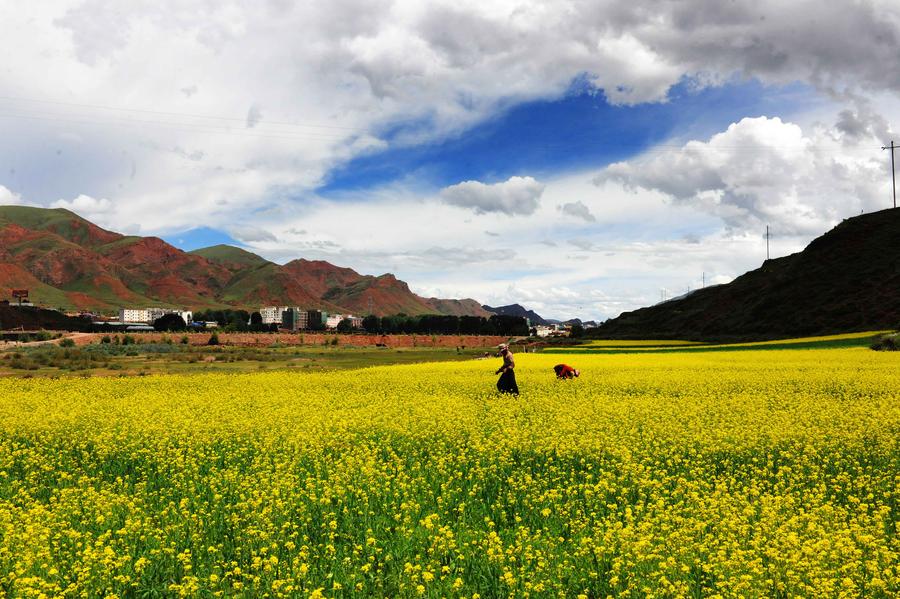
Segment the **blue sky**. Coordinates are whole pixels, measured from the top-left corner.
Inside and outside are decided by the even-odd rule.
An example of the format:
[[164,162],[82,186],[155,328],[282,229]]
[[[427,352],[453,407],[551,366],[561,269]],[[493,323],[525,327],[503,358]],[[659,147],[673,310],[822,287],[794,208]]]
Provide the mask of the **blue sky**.
[[242,246],[241,242],[235,239],[230,235],[220,230],[214,229],[207,227],[199,227],[161,236],[165,241],[183,250],[188,251],[222,244],[238,246]]
[[[539,178],[553,177],[567,172],[599,167],[634,156],[662,142],[705,138],[743,117],[776,114],[789,116],[820,101],[808,87],[800,84],[766,86],[755,80],[730,82],[720,86],[698,88],[688,79],[670,89],[667,101],[627,106],[609,104],[604,93],[584,84],[578,77],[562,99],[519,104],[452,138],[429,144],[391,148],[355,158],[329,172],[325,184],[316,190],[321,196],[339,198],[347,192],[364,190],[398,181],[407,181],[420,186],[441,187],[472,179],[493,183],[523,173]],[[406,126],[401,122],[386,130],[385,139],[390,143]]]

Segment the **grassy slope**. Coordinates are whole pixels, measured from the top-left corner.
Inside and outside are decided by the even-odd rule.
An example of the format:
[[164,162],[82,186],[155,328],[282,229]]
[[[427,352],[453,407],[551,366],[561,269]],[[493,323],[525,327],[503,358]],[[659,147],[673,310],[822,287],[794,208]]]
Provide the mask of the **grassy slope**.
[[223,244],[192,250],[189,254],[200,256],[212,262],[228,265],[239,265],[247,267],[258,267],[266,264],[270,264],[270,262],[259,256],[243,249]]

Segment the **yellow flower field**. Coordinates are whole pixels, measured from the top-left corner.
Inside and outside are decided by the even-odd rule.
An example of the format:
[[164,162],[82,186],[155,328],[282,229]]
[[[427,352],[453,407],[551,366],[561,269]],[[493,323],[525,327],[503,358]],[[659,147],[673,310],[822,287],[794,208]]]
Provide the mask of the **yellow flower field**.
[[[900,446],[900,354],[847,349],[593,355],[516,355],[522,397],[499,397],[492,391],[499,359],[311,374],[275,373],[124,378],[0,380],[0,595],[30,597],[297,596],[510,597],[788,597],[891,597],[900,594]],[[555,381],[551,366],[567,360],[584,372],[574,381]]]

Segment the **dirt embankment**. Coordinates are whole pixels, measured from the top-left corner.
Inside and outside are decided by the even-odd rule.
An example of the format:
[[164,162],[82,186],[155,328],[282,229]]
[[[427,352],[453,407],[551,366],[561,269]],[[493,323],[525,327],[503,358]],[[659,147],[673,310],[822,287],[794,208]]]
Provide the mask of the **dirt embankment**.
[[[508,342],[509,337],[493,336],[449,335],[388,335],[297,333],[217,333],[220,345],[255,347],[267,347],[277,344],[290,346],[331,344],[336,338],[338,346],[354,346],[358,347],[382,345],[386,347],[426,347],[494,348],[497,344]],[[186,336],[190,345],[207,345],[212,333],[128,333],[136,340],[143,343],[162,342],[166,337],[177,343]],[[73,340],[79,345],[98,343],[106,335],[113,337],[117,334],[93,333],[79,336]]]

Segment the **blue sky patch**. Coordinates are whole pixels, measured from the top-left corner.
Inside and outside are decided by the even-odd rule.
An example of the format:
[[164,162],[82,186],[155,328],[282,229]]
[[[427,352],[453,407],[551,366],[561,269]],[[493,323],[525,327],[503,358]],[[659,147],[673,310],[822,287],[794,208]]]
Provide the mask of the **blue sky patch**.
[[161,236],[162,239],[168,243],[185,251],[189,251],[220,244],[225,244],[234,246],[243,247],[241,243],[224,232],[206,227],[200,227],[177,233]]
[[[570,93],[558,100],[530,102],[513,107],[494,119],[464,132],[460,136],[437,143],[408,147],[397,147],[355,158],[333,170],[318,193],[325,197],[340,197],[342,193],[368,189],[398,181],[411,181],[423,186],[439,188],[467,180],[477,180],[488,183],[504,180],[515,175],[529,175],[539,179],[569,171],[600,167],[635,156],[656,144],[669,140],[704,139],[746,116],[788,116],[813,101],[813,93],[804,86],[767,87],[753,80],[698,89],[688,80],[671,88],[668,102],[627,106],[612,106],[601,93],[574,82]],[[387,141],[424,126],[423,121],[396,124],[383,135]]]

